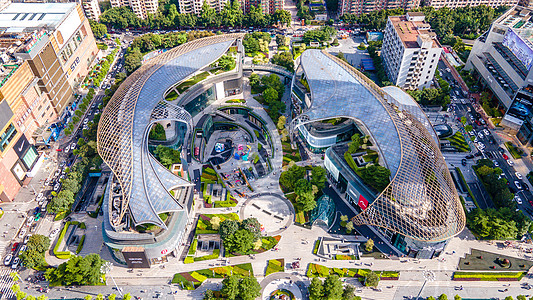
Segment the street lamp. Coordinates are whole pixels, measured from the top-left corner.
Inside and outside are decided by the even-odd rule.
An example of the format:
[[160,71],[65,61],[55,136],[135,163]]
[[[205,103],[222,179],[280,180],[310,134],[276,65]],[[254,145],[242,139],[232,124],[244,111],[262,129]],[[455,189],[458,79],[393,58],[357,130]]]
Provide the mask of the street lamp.
[[[110,274],[111,269],[112,271],[113,266],[111,262],[106,261],[103,265],[102,263],[101,269],[100,269],[103,274]],[[121,289],[118,287],[114,279],[111,275],[109,275],[111,278],[116,288],[120,294],[122,297],[123,295]]]
[[419,298],[425,286],[428,281],[434,281],[435,279],[435,274],[433,271],[427,270],[429,271],[424,271],[424,272],[423,276],[425,280],[420,291],[419,292],[416,299],[420,299]]

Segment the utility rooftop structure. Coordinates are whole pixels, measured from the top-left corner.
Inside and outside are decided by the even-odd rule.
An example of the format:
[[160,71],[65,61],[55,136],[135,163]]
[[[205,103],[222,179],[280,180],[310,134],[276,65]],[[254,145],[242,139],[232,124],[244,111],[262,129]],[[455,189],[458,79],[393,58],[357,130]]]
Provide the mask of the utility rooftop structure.
[[303,70],[303,79],[308,82],[310,97],[306,103],[302,103],[303,108],[301,113],[291,124],[292,132],[307,123],[317,121],[341,117],[353,119],[364,134],[370,137],[373,145],[377,147],[380,159],[379,164],[391,170],[391,182],[381,193],[373,191],[363,184],[359,178],[341,157],[333,157],[332,147],[326,152],[325,165],[333,180],[340,185],[344,185],[341,190],[347,190],[346,197],[361,212],[352,219],[357,224],[368,224],[380,228],[400,250],[419,250],[442,243],[463,230],[465,223],[465,216],[446,164],[438,146],[438,139],[427,118],[418,105],[411,97],[397,87],[387,87],[382,89],[351,66],[325,52],[317,50],[307,50],[302,55],[299,69]]
[[385,70],[389,78],[395,85],[408,89],[420,89],[430,86],[433,79],[434,73],[442,50],[438,45],[436,41],[436,34],[432,32],[429,24],[425,22],[425,17],[423,13],[419,12],[409,12],[404,16],[392,16],[388,18],[387,24],[385,30],[381,55],[383,59]]
[[[164,101],[164,94],[175,85],[185,80],[223,55],[241,34],[214,36],[193,41],[177,47],[148,61],[124,81],[111,99],[103,112],[97,132],[97,145],[99,154],[113,172],[115,185],[110,181],[104,201],[105,231],[106,242],[114,248],[122,248],[129,245],[145,243],[147,258],[156,258],[173,251],[181,238],[192,206],[193,184],[177,176],[164,167],[148,152],[148,138],[151,127],[156,121],[178,121],[187,124],[188,135],[192,129],[192,119],[190,114],[183,108]],[[131,231],[128,226],[131,220],[133,226],[145,224],[154,224],[167,231],[166,236],[159,240],[151,234],[143,234]],[[170,222],[164,222],[159,214],[173,212]]]

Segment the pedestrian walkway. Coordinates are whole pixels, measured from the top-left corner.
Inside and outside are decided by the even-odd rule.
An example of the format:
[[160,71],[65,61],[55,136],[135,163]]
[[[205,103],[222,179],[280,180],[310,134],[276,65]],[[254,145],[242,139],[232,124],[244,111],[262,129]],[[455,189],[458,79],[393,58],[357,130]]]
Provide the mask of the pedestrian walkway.
[[15,297],[15,293],[12,291],[11,287],[13,286],[14,282],[12,276],[10,275],[14,270],[11,269],[7,267],[0,267],[0,299],[10,299],[14,297]]

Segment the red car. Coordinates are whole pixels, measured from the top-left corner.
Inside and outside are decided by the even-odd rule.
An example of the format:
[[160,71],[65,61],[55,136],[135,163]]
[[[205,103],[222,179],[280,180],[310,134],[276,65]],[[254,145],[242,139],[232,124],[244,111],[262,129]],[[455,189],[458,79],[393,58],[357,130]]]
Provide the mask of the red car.
[[505,160],[508,160],[509,158],[504,152],[502,155]]
[[532,205],[533,207],[533,200],[529,200],[530,205]]
[[18,249],[19,243],[20,242],[17,242],[13,244],[11,251],[14,252]]

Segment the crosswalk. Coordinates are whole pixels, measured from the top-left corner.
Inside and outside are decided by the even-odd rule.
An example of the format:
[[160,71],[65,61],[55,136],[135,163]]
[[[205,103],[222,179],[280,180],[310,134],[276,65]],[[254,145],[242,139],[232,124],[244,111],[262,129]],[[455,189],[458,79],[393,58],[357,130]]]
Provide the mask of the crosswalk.
[[11,275],[10,274],[13,270],[7,267],[0,267],[0,299],[12,299],[15,297],[15,293],[12,291],[11,287],[13,286],[14,282]]

